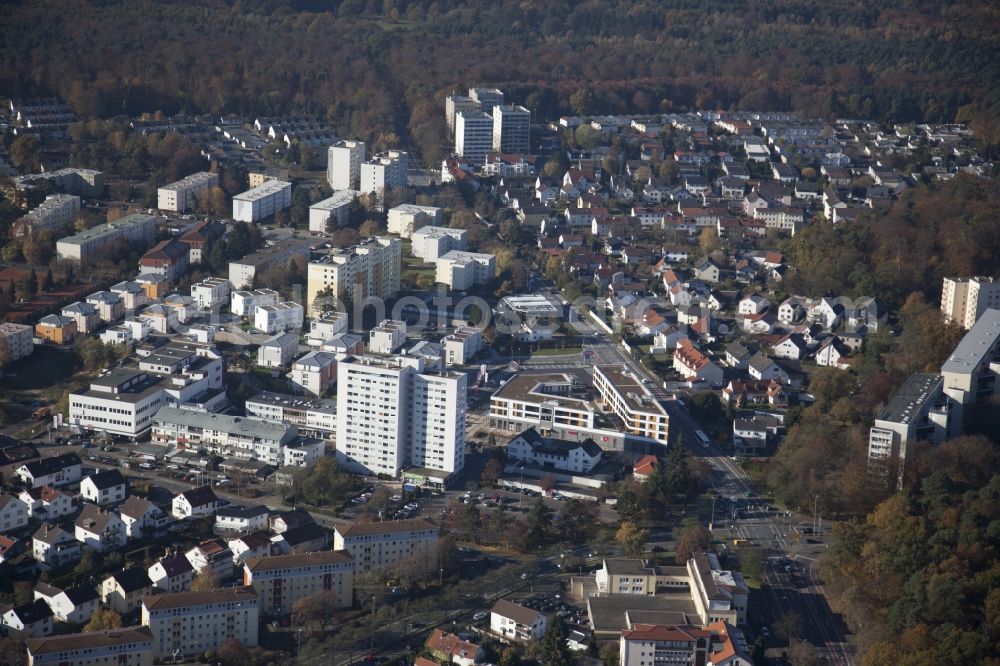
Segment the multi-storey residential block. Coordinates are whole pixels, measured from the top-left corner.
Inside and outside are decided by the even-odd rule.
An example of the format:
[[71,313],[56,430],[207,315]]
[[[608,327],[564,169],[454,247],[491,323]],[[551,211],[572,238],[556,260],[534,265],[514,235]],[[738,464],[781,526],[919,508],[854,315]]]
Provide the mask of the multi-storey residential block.
[[330,197],[309,205],[309,230],[314,233],[322,234],[326,232],[329,223],[332,219],[334,227],[342,227],[348,224],[351,204],[361,193],[357,190],[346,189],[337,191]]
[[457,250],[451,250],[436,260],[436,281],[447,285],[454,290],[464,290],[479,284],[488,284],[495,276],[495,256],[491,254],[469,252]]
[[100,225],[59,240],[56,246],[58,256],[63,259],[73,260],[83,265],[87,265],[100,256],[117,241],[122,241],[134,247],[141,248],[148,247],[155,238],[156,228],[156,217],[143,214],[131,214],[115,221]]
[[203,220],[197,222],[181,234],[178,240],[189,248],[189,264],[196,265],[201,264],[203,251],[210,242],[217,241],[223,238],[226,232],[226,225],[220,221],[208,220]]
[[666,443],[668,438],[669,417],[665,409],[644,384],[628,371],[616,366],[595,366],[594,371],[594,385],[606,410],[612,413],[621,419],[627,432]]
[[946,277],[943,281],[941,301],[941,309],[946,321],[957,323],[966,329],[971,329],[979,318],[989,309],[1000,309],[1000,280],[992,277],[953,278]]
[[326,341],[348,332],[348,317],[347,313],[334,310],[327,310],[311,319],[310,324],[309,338],[308,341],[311,346],[320,346]]
[[276,615],[289,614],[297,600],[321,592],[328,592],[332,597],[332,606],[336,608],[350,608],[353,603],[354,575],[354,563],[351,555],[344,551],[332,551],[284,555],[271,557],[258,557],[245,560],[243,576],[243,584],[254,589],[259,595],[261,612]]
[[261,332],[269,334],[292,330],[296,331],[301,330],[304,322],[304,311],[302,305],[289,301],[282,301],[272,305],[255,306],[253,314],[254,318],[254,327]]
[[292,184],[286,181],[270,180],[259,186],[233,197],[233,219],[238,221],[257,222],[272,216],[277,212],[291,206]]
[[188,269],[190,258],[190,251],[188,246],[174,238],[157,243],[139,258],[139,271],[143,274],[150,274],[161,275],[169,282],[174,282]]
[[940,375],[915,373],[906,380],[880,414],[870,430],[868,459],[869,471],[892,482],[892,473],[895,472],[897,485],[901,486],[905,469],[908,444],[917,441],[929,441],[938,445],[948,436],[950,405],[943,391],[944,383]]
[[39,320],[35,327],[35,335],[42,339],[57,345],[66,344],[70,343],[75,338],[77,331],[76,326],[76,322],[73,318],[52,314],[46,316]]
[[441,208],[428,206],[421,206],[413,204],[401,204],[388,210],[388,232],[406,238],[410,238],[416,230],[428,225],[440,225],[443,221],[443,212]]
[[478,165],[484,162],[488,153],[494,149],[494,119],[491,115],[478,111],[461,111],[455,115],[455,138],[454,149],[456,154],[462,156],[464,160],[472,164]]
[[293,238],[279,241],[256,252],[229,263],[229,279],[235,289],[245,290],[253,288],[255,278],[272,268],[276,267],[284,269],[293,257],[300,257],[307,258],[309,254],[309,241]]
[[399,291],[401,264],[401,244],[399,239],[391,237],[376,237],[351,248],[333,250],[309,261],[307,275],[307,308],[310,315],[323,309],[317,308],[316,299],[321,292],[331,294],[332,298],[350,297],[357,304],[370,297],[386,299],[394,295]]
[[191,655],[218,649],[227,639],[234,639],[246,648],[258,645],[259,611],[259,601],[257,593],[251,588],[237,587],[208,591],[170,593],[144,597],[142,602],[141,621],[153,634],[153,658],[160,659],[177,655]]
[[442,471],[449,475],[461,469],[463,462],[466,398],[464,373],[424,373],[423,359],[407,357],[349,357],[338,362],[337,457],[353,469],[396,476],[408,462],[416,467]]
[[437,547],[440,529],[422,519],[407,519],[397,521],[339,526],[334,529],[334,550],[347,551],[353,559],[356,574],[371,570],[385,570],[405,562],[416,571],[431,572],[438,566]]
[[201,412],[173,407],[163,407],[157,412],[152,429],[152,441],[158,443],[181,444],[187,447],[206,448],[209,452],[232,458],[259,460],[274,465],[280,465],[283,458],[282,447],[294,444],[298,434],[296,427],[251,418]]
[[217,173],[199,172],[188,176],[180,180],[161,187],[157,189],[158,201],[157,207],[161,210],[180,212],[197,207],[201,193],[219,185],[219,177]]
[[402,151],[390,150],[375,155],[361,165],[359,190],[365,194],[375,193],[383,201],[385,191],[392,189],[401,189],[407,187],[408,154]]
[[327,180],[333,190],[358,190],[361,178],[361,166],[366,156],[364,142],[356,141],[343,141],[328,147],[327,170]]
[[239,291],[233,291],[231,294],[230,311],[235,315],[241,317],[253,316],[256,306],[274,305],[279,301],[280,295],[277,291],[269,289],[257,289],[259,290]]
[[500,105],[493,108],[492,113],[493,128],[492,133],[492,147],[494,152],[507,153],[528,153],[530,146],[530,136],[531,114],[525,107],[510,105]]
[[33,331],[31,326],[4,322],[0,324],[0,352],[6,354],[5,363],[14,362],[31,354],[33,350]]
[[232,284],[228,279],[215,277],[208,277],[191,286],[191,297],[196,307],[203,310],[213,310],[230,302]]
[[71,194],[88,197],[103,194],[106,184],[105,174],[95,170],[76,168],[65,168],[41,174],[31,174],[14,179],[16,186],[21,189],[32,186],[36,183],[43,180],[49,182],[53,188]]
[[18,225],[18,235],[22,235],[29,230],[34,233],[44,230],[53,230],[72,225],[80,209],[80,197],[66,194],[48,195],[43,202],[27,214]]
[[105,666],[111,663],[121,666],[152,666],[154,657],[152,651],[153,641],[151,629],[142,626],[29,639],[27,645],[28,657],[27,666],[62,666],[69,664],[76,666]]
[[316,398],[304,398],[300,396],[263,392],[246,400],[245,409],[247,416],[275,422],[283,422],[296,426],[301,434],[330,440],[335,438],[336,426],[336,401]]
[[424,226],[414,231],[411,236],[411,250],[412,254],[426,262],[434,262],[440,257],[452,250],[465,250],[467,245],[466,231],[462,229],[454,229],[436,226]]
[[442,338],[441,343],[445,357],[444,362],[449,365],[464,365],[470,362],[482,348],[482,337],[480,329],[471,327],[457,327],[453,333]]
[[65,306],[61,312],[62,316],[73,319],[76,325],[76,331],[80,333],[92,333],[101,325],[101,316],[94,304],[78,301]]

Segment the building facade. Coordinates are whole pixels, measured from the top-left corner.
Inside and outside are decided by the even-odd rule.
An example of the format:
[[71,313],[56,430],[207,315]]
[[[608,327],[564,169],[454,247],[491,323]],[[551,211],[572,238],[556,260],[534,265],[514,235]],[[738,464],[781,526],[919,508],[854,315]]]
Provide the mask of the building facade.
[[333,145],[328,148],[327,177],[328,182],[335,191],[344,190],[359,190],[361,175],[361,166],[365,161],[366,155],[364,142],[358,141],[349,141],[345,140]]
[[378,523],[358,524],[336,527],[334,534],[334,551],[348,551],[354,561],[355,574],[371,570],[387,570],[405,561],[415,569],[427,573],[438,567],[437,545],[439,538],[439,528],[422,519],[406,519]]
[[286,181],[274,180],[268,180],[261,185],[233,197],[233,219],[238,221],[257,222],[272,216],[277,212],[291,206],[292,184]]
[[318,294],[329,292],[333,298],[349,297],[357,304],[370,297],[387,299],[395,295],[400,288],[401,254],[401,243],[396,237],[377,237],[351,248],[334,250],[310,260],[307,273],[307,311],[310,316],[323,308],[317,309],[315,301]]
[[153,637],[153,658],[159,659],[176,655],[191,655],[217,649],[231,637],[245,647],[255,647],[258,643],[259,611],[259,600],[256,592],[251,588],[242,587],[200,592],[169,593],[145,597],[142,602],[141,621],[144,626],[148,627]]
[[157,207],[161,210],[180,212],[197,207],[199,198],[202,192],[218,186],[219,182],[219,174],[207,172],[197,172],[175,182],[161,187],[157,189],[158,202]]
[[321,552],[250,558],[245,561],[243,572],[243,584],[254,589],[258,594],[261,613],[269,615],[290,615],[297,600],[320,592],[328,592],[332,597],[332,605],[336,608],[350,608],[353,604],[354,580],[354,561],[346,551],[331,550]]

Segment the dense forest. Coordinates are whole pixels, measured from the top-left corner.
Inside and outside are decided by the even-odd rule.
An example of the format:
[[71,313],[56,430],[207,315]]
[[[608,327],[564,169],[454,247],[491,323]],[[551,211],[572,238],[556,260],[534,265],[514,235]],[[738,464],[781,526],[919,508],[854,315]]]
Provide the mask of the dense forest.
[[6,2],[0,16],[0,88],[12,95],[60,94],[85,118],[156,111],[259,114],[303,112],[328,120],[342,134],[371,139],[390,132],[409,139],[428,164],[442,156],[444,136],[443,96],[471,85],[496,85],[549,120],[562,113],[647,112],[700,108],[793,110],[810,117],[846,116],[898,121],[970,121],[987,146],[1000,146],[1000,6],[989,2],[868,2],[789,0],[744,3],[730,0],[558,1],[541,3],[471,0],[208,0],[196,3],[143,0],[43,0],[27,3]]

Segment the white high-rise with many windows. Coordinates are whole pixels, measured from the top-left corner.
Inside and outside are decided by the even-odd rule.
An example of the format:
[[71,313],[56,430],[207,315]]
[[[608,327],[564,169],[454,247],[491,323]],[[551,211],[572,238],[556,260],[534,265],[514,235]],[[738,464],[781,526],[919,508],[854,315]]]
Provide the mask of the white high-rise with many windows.
[[990,308],[1000,309],[1000,279],[990,277],[952,278],[944,277],[941,301],[941,309],[946,321],[957,323],[966,329],[971,329],[979,318]]
[[361,166],[365,159],[365,143],[360,141],[341,141],[328,148],[327,180],[334,190],[359,190]]
[[493,147],[493,138],[494,122],[492,117],[485,113],[477,111],[463,111],[456,114],[455,139],[455,152],[469,162],[476,164],[482,164]]
[[466,406],[466,376],[462,373],[425,372],[422,358],[405,356],[383,357],[347,357],[338,363],[337,430],[337,457],[345,465],[357,471],[374,474],[382,473],[395,477],[407,466],[435,470],[449,475],[463,468]]
[[493,108],[492,113],[493,126],[492,137],[494,151],[504,153],[525,153],[529,152],[531,115],[529,110],[521,106],[507,105],[501,105]]

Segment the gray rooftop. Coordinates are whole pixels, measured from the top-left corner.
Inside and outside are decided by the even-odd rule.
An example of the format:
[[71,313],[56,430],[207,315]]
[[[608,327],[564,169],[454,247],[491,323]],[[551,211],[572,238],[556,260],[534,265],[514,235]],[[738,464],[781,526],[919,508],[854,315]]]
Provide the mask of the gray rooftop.
[[253,418],[200,412],[167,406],[160,409],[155,416],[155,423],[167,423],[226,432],[232,434],[240,434],[257,438],[275,440],[279,441],[289,436],[294,436],[298,430],[293,426],[285,425]]
[[988,309],[963,338],[943,365],[941,369],[941,373],[973,373],[990,352],[1000,335],[1000,309]]
[[940,375],[925,373],[915,373],[910,375],[897,391],[879,416],[880,420],[898,423],[905,423],[919,412],[928,400],[939,394],[943,381]]

